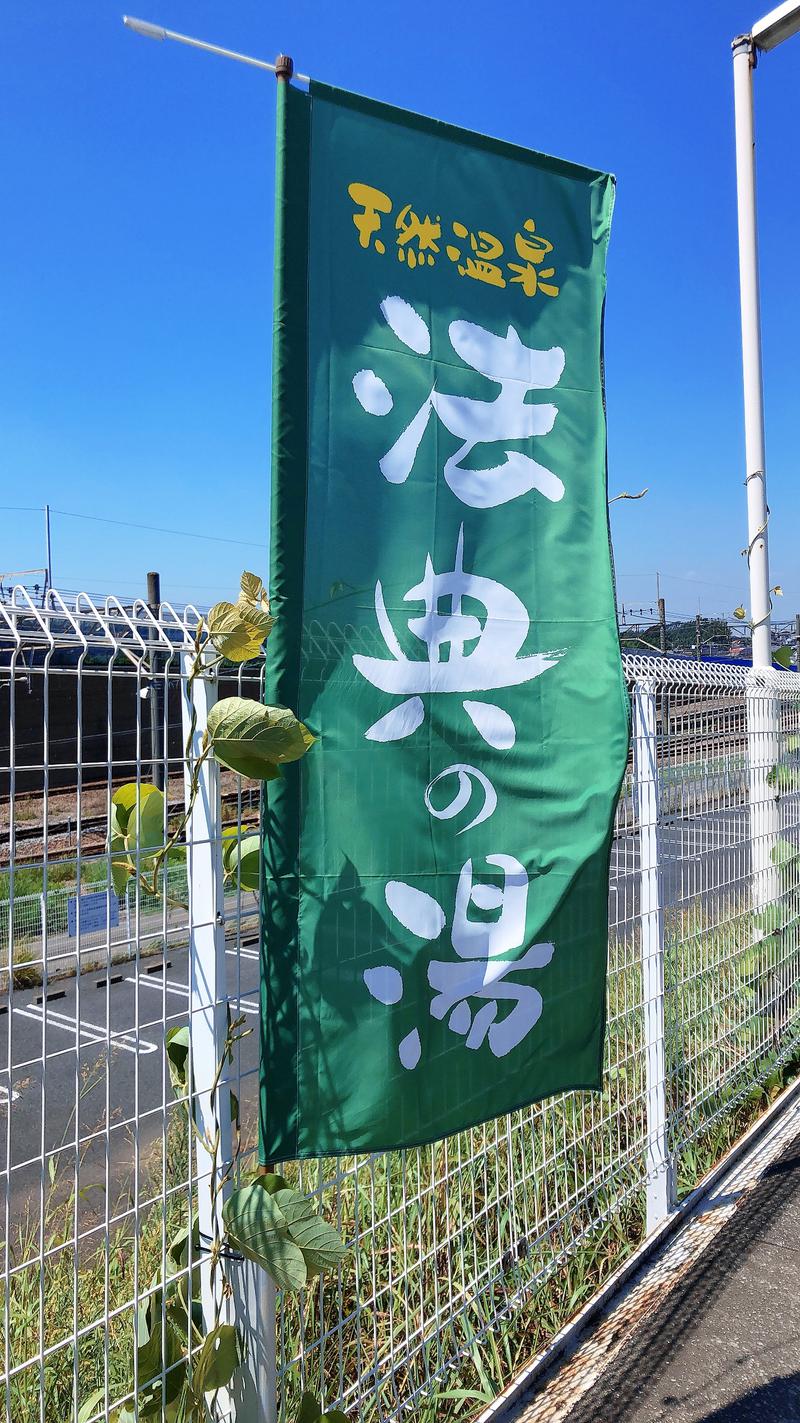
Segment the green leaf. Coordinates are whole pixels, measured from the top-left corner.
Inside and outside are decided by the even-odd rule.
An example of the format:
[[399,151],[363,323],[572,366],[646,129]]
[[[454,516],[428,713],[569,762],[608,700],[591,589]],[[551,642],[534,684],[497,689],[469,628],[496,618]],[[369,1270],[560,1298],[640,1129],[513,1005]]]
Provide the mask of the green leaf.
[[229,1094],[230,1098],[230,1115],[231,1121],[234,1126],[238,1130],[240,1126],[240,1109],[238,1096],[231,1090]]
[[262,643],[274,626],[274,620],[266,611],[244,604],[240,601],[237,606],[242,613],[246,622],[261,634]]
[[189,1030],[187,1025],[169,1028],[165,1035],[165,1047],[171,1084],[176,1097],[181,1098],[188,1097]]
[[233,604],[229,602],[220,602],[210,609],[207,620],[210,638],[218,653],[231,662],[243,662],[257,657],[260,653],[264,639],[272,625],[272,620],[258,610],[249,610],[246,604]]
[[129,818],[137,799],[137,789],[136,782],[125,784],[117,789],[112,796],[111,809],[111,815],[112,827],[124,836],[127,832]]
[[189,1266],[189,1241],[191,1236],[193,1248],[192,1259],[197,1264],[200,1252],[199,1220],[195,1213],[191,1226],[184,1226],[174,1234],[167,1248],[167,1272],[169,1276],[184,1270]]
[[244,571],[241,578],[241,589],[238,601],[238,605],[247,620],[262,631],[263,637],[268,636],[274,624],[274,620],[271,616],[269,601],[266,596],[262,581],[258,576]]
[[288,1184],[282,1176],[276,1173],[258,1173],[255,1178],[264,1190],[273,1195],[279,1190],[287,1188]]
[[762,936],[770,935],[778,933],[784,928],[786,916],[785,907],[779,903],[774,903],[757,912],[752,918],[756,929]]
[[138,1374],[141,1386],[146,1385],[161,1374],[162,1366],[162,1334],[161,1307],[162,1293],[160,1290],[145,1303],[139,1305],[137,1312],[137,1350]]
[[792,647],[787,645],[780,648],[773,652],[773,660],[780,666],[788,670],[791,668],[793,661],[793,651]]
[[193,1380],[195,1392],[208,1393],[226,1387],[244,1358],[243,1343],[236,1327],[230,1324],[220,1324],[207,1335],[195,1359]]
[[[237,868],[239,881],[242,889],[257,892],[260,885],[260,870],[262,854],[262,846],[260,834],[252,834],[244,837],[228,850],[228,859],[227,870],[230,876],[235,879]],[[225,858],[225,850],[223,850],[223,862]]]
[[307,1282],[307,1267],[301,1250],[289,1237],[286,1219],[273,1197],[256,1182],[233,1191],[225,1203],[223,1213],[228,1239],[232,1246],[263,1267],[279,1287],[286,1289],[301,1289]]
[[259,576],[248,571],[244,571],[241,576],[240,587],[240,596],[242,600],[259,605],[265,600],[265,594],[263,582]]
[[242,574],[240,595],[235,605],[227,600],[214,605],[209,612],[207,621],[211,640],[220,655],[234,662],[242,662],[259,656],[264,641],[275,623],[269,612],[269,602],[265,595],[262,579],[247,571]]
[[219,700],[208,714],[208,734],[216,759],[223,765],[245,776],[258,780],[274,779],[281,764],[300,759],[316,739],[289,709],[265,705],[238,696]]
[[311,1200],[291,1187],[277,1190],[274,1197],[286,1220],[290,1237],[302,1251],[309,1277],[331,1268],[335,1268],[348,1252],[337,1231],[317,1213]]
[[[164,843],[164,797],[160,789],[147,782],[138,784],[128,783],[118,788],[112,797],[108,846],[111,857],[111,879],[116,894],[121,897],[125,894],[128,880],[137,873],[136,851],[154,849]],[[139,866],[143,869],[151,857],[144,861],[139,853]]]
[[797,860],[800,855],[800,848],[784,838],[779,838],[774,844],[770,853],[772,862],[779,867],[785,867]]
[[322,1415],[319,1403],[315,1395],[309,1392],[304,1392],[301,1398],[300,1407],[296,1419],[296,1423],[348,1423],[346,1416],[342,1411],[336,1408],[328,1410]]
[[119,844],[124,844],[124,840],[127,829],[127,824],[130,812],[120,804],[119,799],[121,793],[119,789],[114,795],[111,802],[109,826],[111,844],[116,839]]
[[795,790],[800,782],[800,769],[781,762],[771,768],[766,777],[767,783],[782,792]]
[[77,1423],[86,1423],[105,1406],[105,1388],[101,1387],[86,1398],[79,1411]]
[[[105,1388],[100,1388],[87,1397],[78,1414],[78,1423],[88,1423],[92,1419],[97,1418],[100,1423],[111,1423],[136,1423],[135,1414],[132,1408],[126,1405],[121,1405],[112,1409],[109,1414],[105,1416]],[[110,1385],[109,1391],[110,1395],[114,1385]]]
[[138,785],[129,783],[119,788],[112,797],[111,824],[111,834],[121,834],[128,850],[156,848],[164,843],[164,797],[162,791],[153,784],[144,782]]
[[124,897],[129,880],[135,872],[135,867],[129,859],[111,859],[111,878],[114,891],[119,898]]
[[[185,1299],[173,1282],[166,1296],[159,1285],[147,1301],[137,1310],[137,1354],[139,1378],[138,1416],[144,1418],[161,1417],[164,1405],[176,1399],[184,1385],[186,1377],[186,1363],[182,1344],[188,1337],[188,1319]],[[161,1372],[166,1370],[163,1393]]]
[[238,825],[227,825],[222,828],[221,844],[223,868],[226,875],[232,873],[231,857],[239,842],[240,834]]

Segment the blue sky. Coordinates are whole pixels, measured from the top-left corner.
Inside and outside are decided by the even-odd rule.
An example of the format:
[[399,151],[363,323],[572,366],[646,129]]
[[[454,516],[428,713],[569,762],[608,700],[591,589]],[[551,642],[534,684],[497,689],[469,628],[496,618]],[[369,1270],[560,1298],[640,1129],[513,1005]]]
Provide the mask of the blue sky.
[[[273,77],[169,43],[155,44],[125,31],[117,4],[43,2],[11,8],[4,18],[0,82],[4,219],[0,227],[0,455],[5,505],[36,506],[36,512],[0,512],[2,571],[43,564],[43,518],[37,506],[205,535],[202,540],[53,514],[54,573],[57,585],[131,595],[143,589],[148,568],[161,569],[165,597],[206,603],[233,590],[241,566],[266,571],[274,105]],[[211,3],[201,0],[129,0],[146,19],[266,58],[289,51],[298,69],[345,87],[616,173],[619,187],[609,260],[606,348],[611,493],[650,486],[644,501],[614,505],[612,520],[620,602],[650,605],[659,569],[670,612],[729,611],[746,598],[743,464],[730,39],[758,16],[737,0],[658,6],[578,0],[568,6],[374,3]],[[785,589],[778,616],[800,611],[800,491],[797,473],[800,185],[796,180],[800,92],[799,37],[760,62],[756,77],[772,576]]]

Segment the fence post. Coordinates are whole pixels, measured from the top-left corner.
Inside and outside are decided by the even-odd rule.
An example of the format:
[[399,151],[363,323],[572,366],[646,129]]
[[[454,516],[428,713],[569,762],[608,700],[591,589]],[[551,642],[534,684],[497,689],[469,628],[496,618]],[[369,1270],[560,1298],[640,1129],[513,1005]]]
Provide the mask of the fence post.
[[647,1144],[646,1159],[647,1179],[646,1228],[648,1235],[668,1216],[674,1205],[674,1166],[668,1149],[665,1035],[664,924],[662,896],[662,865],[659,826],[659,789],[657,755],[656,698],[655,682],[650,680],[635,683],[633,724],[634,776],[637,800],[640,843],[640,902],[639,909],[641,944]]
[[[228,1164],[233,1157],[228,1074],[224,1069],[216,1097],[216,1117],[208,1091],[223,1055],[227,1034],[228,1015],[219,767],[212,757],[204,762],[199,773],[199,792],[186,830],[190,960],[190,1027],[195,1116],[199,1131],[220,1131],[219,1168]],[[246,1357],[224,1396],[218,1395],[218,1415],[252,1423],[274,1423],[276,1416],[276,1358],[275,1287],[264,1271],[249,1260],[228,1270],[233,1299],[220,1301],[212,1288],[209,1267],[202,1267],[203,1309],[207,1324],[213,1318],[218,1304],[220,1322],[236,1323],[245,1337]],[[198,676],[186,692],[194,656],[182,655],[182,713],[184,745],[189,737],[194,709],[195,720],[189,764],[185,766],[185,794],[188,801],[192,768],[200,753],[210,711],[217,699],[217,681]],[[210,1156],[199,1141],[196,1148],[200,1231],[213,1239],[222,1235],[221,1196],[214,1210],[208,1185]]]
[[246,1259],[238,1268],[232,1283],[239,1317],[243,1321],[248,1353],[244,1368],[239,1370],[231,1385],[236,1419],[246,1423],[277,1423],[276,1293],[275,1285],[265,1271],[253,1262]]
[[[769,669],[754,669],[748,676],[746,695],[751,861],[751,903],[755,915],[777,901],[780,890],[778,870],[772,858],[780,827],[778,797],[779,787],[774,773],[780,754],[777,694],[774,684],[776,674]],[[756,921],[755,936],[760,939],[765,931]]]
[[[230,1101],[224,1068],[213,1103],[209,1093],[224,1053],[228,1030],[224,924],[224,894],[221,849],[221,808],[218,764],[210,757],[200,768],[198,793],[186,829],[189,924],[190,1055],[192,1078],[192,1107],[199,1135],[210,1139],[219,1131],[218,1171],[229,1165],[232,1155]],[[216,682],[201,675],[188,687],[194,657],[187,653],[182,656],[182,714],[184,745],[191,735],[191,755],[184,768],[185,796],[188,809],[192,773],[201,750],[209,712],[216,700]],[[221,1196],[213,1200],[210,1185],[211,1156],[201,1140],[195,1139],[195,1151],[199,1228],[202,1235],[215,1241],[222,1235]],[[207,1257],[203,1257],[201,1273],[203,1314],[208,1328],[217,1316],[220,1323],[231,1323],[229,1300],[224,1299],[218,1272],[213,1282]],[[221,1417],[230,1416],[229,1399],[218,1397]]]

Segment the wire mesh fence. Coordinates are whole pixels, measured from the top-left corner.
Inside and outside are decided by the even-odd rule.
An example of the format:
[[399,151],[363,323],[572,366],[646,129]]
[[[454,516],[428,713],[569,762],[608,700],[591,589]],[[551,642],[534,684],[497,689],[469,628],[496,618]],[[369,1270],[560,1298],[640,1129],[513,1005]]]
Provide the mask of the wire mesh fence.
[[[51,888],[45,893],[15,895],[14,900],[0,899],[0,973],[7,972],[13,943],[17,987],[32,981],[42,972],[40,948],[46,943],[49,980],[75,973],[78,948],[82,971],[105,964],[110,951],[114,963],[139,956],[157,953],[164,949],[162,896],[128,884],[120,897],[105,887],[93,891],[92,880],[85,877],[82,889],[75,882]],[[171,866],[166,869],[163,892],[167,900],[166,930],[169,947],[188,946],[188,886],[185,867]],[[226,922],[238,924],[243,915],[242,931],[257,940],[259,925],[258,897],[254,891],[243,891],[240,898],[232,887],[226,894]]]
[[[281,1166],[285,1178],[307,1191],[351,1247],[345,1263],[298,1294],[278,1294],[234,1264],[231,1310],[249,1337],[250,1355],[236,1388],[207,1401],[219,1417],[293,1421],[303,1388],[368,1423],[405,1417],[469,1417],[573,1313],[687,1190],[798,1051],[800,956],[800,678],[711,664],[626,656],[633,711],[632,754],[620,797],[610,867],[606,1067],[602,1093],[568,1093],[423,1149]],[[189,1225],[195,1214],[209,1234],[209,1162],[189,1124],[209,1108],[209,1075],[227,1046],[222,1084],[233,1092],[226,1128],[241,1171],[254,1164],[258,1089],[259,952],[257,899],[222,862],[226,835],[258,827],[259,788],[215,769],[184,854],[149,888],[140,872],[115,885],[108,839],[115,793],[126,783],[163,790],[164,833],[181,818],[185,792],[183,752],[196,615],[81,599],[38,609],[22,594],[0,608],[0,1193],[3,1214],[0,1375],[8,1419],[65,1420],[170,1416],[185,1345],[170,1340],[175,1290],[209,1292],[208,1253]],[[254,662],[196,680],[197,736],[216,692],[261,697],[263,667]],[[185,1027],[191,1068],[178,1095],[164,1036]]]

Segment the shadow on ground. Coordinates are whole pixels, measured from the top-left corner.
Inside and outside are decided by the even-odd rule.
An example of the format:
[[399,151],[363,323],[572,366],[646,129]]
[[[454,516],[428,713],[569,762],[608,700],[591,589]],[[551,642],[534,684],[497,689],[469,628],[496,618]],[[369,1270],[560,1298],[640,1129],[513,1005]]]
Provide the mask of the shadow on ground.
[[738,1423],[746,1418],[754,1423],[782,1423],[786,1420],[800,1420],[800,1372],[790,1375],[778,1376],[767,1384],[748,1393],[710,1414],[705,1415],[703,1423]]
[[768,1170],[748,1200],[740,1207],[683,1283],[672,1290],[661,1306],[632,1336],[616,1360],[591,1391],[569,1414],[569,1423],[800,1423],[800,1136]]

